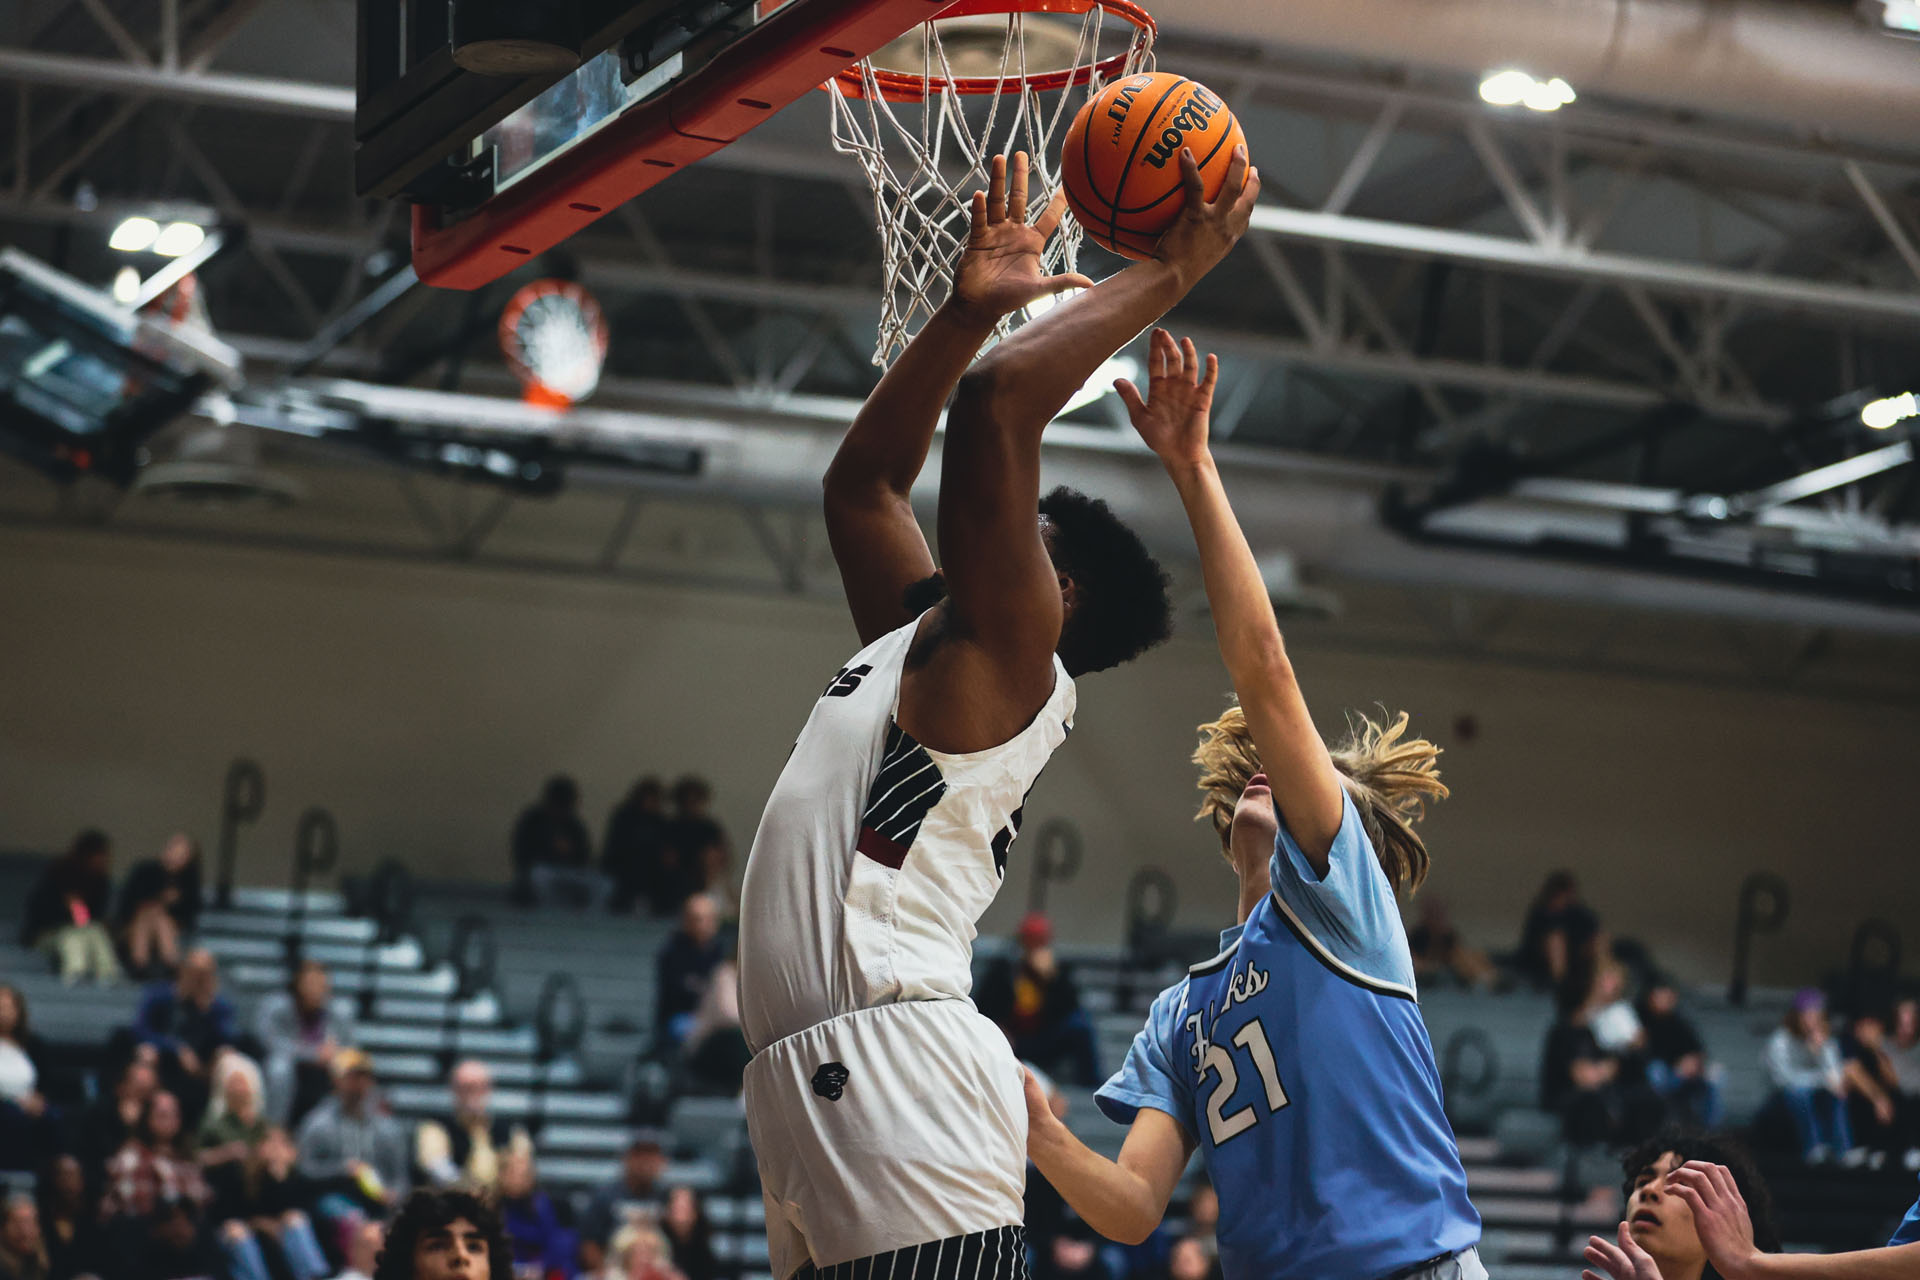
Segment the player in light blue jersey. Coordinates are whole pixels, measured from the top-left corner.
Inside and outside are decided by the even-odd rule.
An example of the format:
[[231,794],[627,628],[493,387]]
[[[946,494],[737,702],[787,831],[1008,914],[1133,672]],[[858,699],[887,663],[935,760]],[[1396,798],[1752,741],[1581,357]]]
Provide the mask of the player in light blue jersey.
[[1432,743],[1405,737],[1406,716],[1383,725],[1364,720],[1351,743],[1331,752],[1314,727],[1281,637],[1264,581],[1226,497],[1206,443],[1218,362],[1155,330],[1149,396],[1119,384],[1136,428],[1174,479],[1195,534],[1218,640],[1240,703],[1205,731],[1199,753],[1205,804],[1240,882],[1239,926],[1223,934],[1221,953],[1157,998],[1124,1066],[1096,1095],[1103,1112],[1131,1129],[1116,1164],[1073,1139],[1029,1081],[1030,1155],[1043,1174],[1090,1224],[1111,1238],[1135,1243],[1156,1228],[1195,1145],[1202,1151],[1220,1202],[1218,1241],[1225,1280],[1480,1280],[1479,1231],[1423,1021],[1395,891],[1417,887],[1427,870],[1427,851],[1411,825],[1424,798],[1443,796]]

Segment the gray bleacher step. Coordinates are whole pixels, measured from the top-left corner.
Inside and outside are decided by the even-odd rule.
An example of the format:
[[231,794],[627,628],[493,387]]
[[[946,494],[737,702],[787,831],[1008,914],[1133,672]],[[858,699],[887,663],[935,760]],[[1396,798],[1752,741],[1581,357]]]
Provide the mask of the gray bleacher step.
[[538,1146],[542,1153],[590,1154],[603,1156],[623,1154],[632,1137],[628,1129],[619,1126],[548,1123],[540,1132]]
[[[377,967],[387,970],[416,971],[425,963],[424,953],[417,940],[409,938],[396,943],[378,946],[368,944],[315,941],[303,943],[303,955],[332,969],[364,969],[370,949],[374,954]],[[285,944],[279,937],[215,934],[198,940],[223,963],[246,961],[273,963],[285,960]]]
[[[291,909],[296,895],[291,889],[254,886],[235,886],[232,891],[232,907],[237,910],[284,915]],[[305,911],[311,915],[339,915],[345,911],[345,896],[335,890],[308,889],[303,894]]]
[[[531,1090],[515,1087],[495,1088],[492,1101],[494,1115],[512,1120],[526,1120],[538,1117],[548,1121],[579,1121],[623,1122],[627,1112],[626,1102],[616,1094],[572,1091],[547,1091],[537,1102]],[[386,1100],[396,1113],[420,1117],[444,1115],[452,1110],[452,1093],[446,1085],[396,1084],[385,1089]]]
[[1463,1162],[1469,1164],[1494,1162],[1500,1158],[1501,1150],[1499,1143],[1491,1137],[1463,1137],[1457,1139],[1457,1147]]
[[1557,1236],[1553,1231],[1530,1230],[1490,1229],[1483,1232],[1480,1249],[1484,1261],[1495,1264],[1515,1255],[1539,1256],[1552,1254],[1557,1246]]
[[[289,931],[289,920],[285,915],[251,913],[217,909],[203,912],[197,924],[197,932],[202,935],[223,934],[281,937]],[[378,924],[370,919],[343,917],[309,917],[301,922],[300,935],[303,939],[371,943],[378,935]]]
[[715,1235],[713,1243],[716,1260],[726,1265],[756,1265],[764,1267],[769,1262],[769,1249],[765,1234],[761,1232],[738,1232]]
[[371,1052],[381,1050],[426,1052],[433,1053],[446,1049],[464,1056],[497,1057],[529,1057],[538,1051],[538,1040],[533,1027],[477,1028],[464,1026],[450,1030],[440,1026],[369,1023],[359,1026],[356,1036],[359,1046]]
[[1556,1225],[1565,1220],[1578,1230],[1592,1232],[1617,1227],[1619,1218],[1616,1210],[1584,1202],[1570,1206],[1551,1199],[1475,1195],[1471,1199],[1485,1222],[1502,1225]]
[[757,1196],[714,1196],[705,1203],[708,1218],[715,1227],[724,1230],[764,1230],[765,1218],[765,1201]]
[[465,1001],[454,1001],[443,996],[424,999],[412,999],[381,995],[375,1000],[375,1017],[382,1021],[444,1023],[452,1017],[464,1025],[480,1027],[499,1025],[504,1017],[499,1000],[490,992],[484,992]]
[[[568,1187],[592,1188],[614,1181],[621,1174],[621,1161],[616,1158],[564,1157],[541,1157],[537,1163],[541,1184]],[[708,1161],[670,1162],[661,1182],[668,1186],[687,1186],[703,1192],[712,1191],[724,1184],[724,1172],[717,1166]]]
[[1467,1170],[1470,1196],[1477,1200],[1481,1195],[1492,1194],[1521,1195],[1553,1195],[1559,1190],[1563,1175],[1557,1170],[1545,1168],[1507,1168],[1495,1166],[1469,1166]]
[[[353,969],[334,970],[330,975],[336,992],[357,994],[371,987],[377,993],[398,996],[451,996],[458,988],[458,976],[451,966],[443,965],[436,969],[420,972],[365,971]],[[234,985],[260,991],[284,988],[289,980],[285,965],[277,963],[243,962],[228,967],[227,976]]]
[[[571,1059],[560,1059],[543,1066],[526,1059],[516,1058],[489,1060],[483,1058],[496,1085],[530,1085],[543,1078],[549,1087],[576,1088],[584,1082],[584,1073],[579,1064]],[[377,1052],[372,1054],[375,1072],[382,1082],[440,1084],[447,1074],[437,1053]]]

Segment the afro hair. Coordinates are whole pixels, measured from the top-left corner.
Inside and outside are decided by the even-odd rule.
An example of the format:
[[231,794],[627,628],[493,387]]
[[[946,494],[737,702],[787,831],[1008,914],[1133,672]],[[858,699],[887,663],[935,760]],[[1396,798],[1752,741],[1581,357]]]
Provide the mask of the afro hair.
[[1106,503],[1065,487],[1057,487],[1042,498],[1038,511],[1051,524],[1050,553],[1056,570],[1072,579],[1076,589],[1076,605],[1066,624],[1057,651],[1069,675],[1075,677],[1121,665],[1165,641],[1171,635],[1172,607],[1169,578],[1135,533],[1117,518]]

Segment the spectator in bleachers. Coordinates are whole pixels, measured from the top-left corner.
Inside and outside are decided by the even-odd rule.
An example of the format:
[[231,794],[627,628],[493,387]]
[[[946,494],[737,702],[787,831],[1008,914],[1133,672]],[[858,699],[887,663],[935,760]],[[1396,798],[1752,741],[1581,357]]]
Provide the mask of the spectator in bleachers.
[[1033,1273],[1034,1280],[1116,1280],[1101,1254],[1101,1242],[1090,1226],[1076,1220],[1052,1237],[1043,1248],[1036,1249],[1037,1258]]
[[132,1029],[138,1042],[157,1051],[162,1082],[180,1096],[190,1115],[197,1117],[204,1110],[209,1097],[212,1065],[218,1051],[237,1042],[238,1026],[234,1008],[220,991],[219,968],[211,951],[197,947],[184,957],[175,980],[151,984],[143,991]]
[[1690,1021],[1679,1010],[1679,993],[1671,981],[1657,977],[1642,995],[1636,1009],[1645,1033],[1648,1081],[1685,1123],[1707,1130],[1718,1126],[1721,1116],[1721,1095],[1715,1067],[1708,1059],[1703,1041]]
[[1560,1013],[1545,1042],[1541,1072],[1542,1108],[1560,1115],[1567,1141],[1580,1145],[1634,1141],[1658,1127],[1665,1106],[1645,1081],[1644,1058],[1635,1045],[1645,1040],[1636,1018],[1629,1027],[1619,1014],[1632,1018],[1632,1007],[1623,1003],[1624,980],[1621,968],[1597,948],[1589,946],[1575,964],[1559,993]]
[[1846,1080],[1839,1049],[1829,1030],[1824,996],[1816,989],[1808,988],[1798,992],[1782,1024],[1771,1036],[1763,1055],[1763,1066],[1792,1122],[1805,1162],[1816,1165],[1853,1151],[1853,1142],[1846,1105]]
[[128,962],[137,976],[152,977],[170,975],[180,964],[182,937],[193,930],[202,906],[202,871],[199,845],[184,833],[176,833],[165,843],[159,856],[136,864],[124,882],[116,925],[124,944]]
[[672,794],[674,811],[666,832],[667,846],[672,856],[672,872],[679,882],[668,909],[675,910],[688,895],[705,892],[724,898],[730,891],[730,851],[724,830],[711,815],[712,792],[709,784],[699,776],[685,775],[675,783]]
[[99,1226],[99,1202],[79,1157],[71,1154],[57,1155],[39,1179],[36,1187],[42,1235],[51,1260],[51,1280],[96,1280],[108,1270],[109,1258]]
[[485,1063],[469,1059],[456,1064],[450,1076],[454,1103],[452,1116],[419,1124],[415,1138],[415,1163],[423,1179],[437,1187],[461,1186],[490,1192],[499,1180],[501,1162],[507,1154],[531,1155],[534,1149],[526,1128],[492,1115],[493,1081]]
[[674,893],[666,863],[666,836],[665,789],[659,778],[649,775],[638,780],[611,814],[602,847],[602,868],[612,885],[611,911],[622,913],[631,911],[643,900],[648,911],[657,916],[672,914]]
[[334,1093],[310,1111],[297,1134],[298,1170],[315,1184],[324,1197],[321,1212],[329,1221],[346,1221],[355,1212],[382,1215],[406,1196],[409,1185],[409,1156],[406,1135],[399,1122],[384,1110],[376,1091],[371,1060],[359,1049],[343,1049],[334,1055],[331,1068],[335,1083]]
[[8,1195],[0,1212],[0,1280],[52,1280],[51,1261],[42,1234],[37,1206],[32,1197],[24,1194]]
[[303,960],[295,971],[286,991],[274,993],[262,1002],[256,1014],[255,1032],[264,1049],[267,1111],[275,1123],[294,1126],[331,1090],[330,1062],[340,1049],[353,1046],[356,1037],[353,1017],[347,1009],[334,1006],[330,976],[324,966],[311,958]]
[[37,1168],[52,1150],[57,1115],[50,1109],[41,1087],[43,1047],[30,1029],[27,1004],[22,993],[10,985],[0,984],[0,1168],[20,1170]]
[[1898,1083],[1902,1109],[1913,1119],[1908,1132],[1909,1147],[1903,1154],[1903,1161],[1909,1170],[1920,1171],[1920,1000],[1909,996],[1896,1002],[1885,1051]]
[[605,1267],[610,1243],[618,1230],[637,1218],[657,1219],[665,1192],[661,1184],[668,1163],[664,1148],[656,1136],[642,1132],[631,1139],[623,1158],[621,1177],[595,1190],[580,1220],[580,1259],[584,1271],[596,1274]]
[[708,1096],[737,1097],[742,1093],[744,1072],[753,1057],[742,1028],[739,1001],[737,938],[726,934],[723,959],[710,976],[686,1035],[683,1053],[688,1091]]
[[284,1130],[271,1127],[248,1151],[242,1162],[210,1177],[216,1193],[215,1207],[222,1246],[235,1280],[270,1280],[284,1273],[296,1280],[323,1280],[330,1270],[307,1210],[315,1199],[314,1186],[297,1171],[294,1145]]
[[670,1252],[673,1265],[686,1280],[719,1280],[720,1266],[712,1245],[711,1227],[699,1194],[692,1188],[682,1186],[670,1190],[660,1220],[660,1228]]
[[1847,1090],[1850,1127],[1860,1145],[1870,1152],[1897,1158],[1910,1146],[1913,1117],[1904,1107],[1897,1074],[1886,1050],[1887,1040],[1884,1019],[1876,1012],[1863,1012],[1854,1018],[1842,1042],[1843,1071]]
[[589,834],[579,815],[578,785],[568,776],[555,776],[546,782],[540,801],[524,810],[512,833],[515,901],[525,904],[559,901],[562,894],[577,903],[597,907],[605,896],[606,882],[592,866]]
[[102,1164],[121,1147],[137,1127],[149,1100],[158,1089],[157,1055],[150,1049],[139,1052],[124,1066],[112,1092],[96,1101],[81,1118],[78,1146],[85,1158],[97,1165]]
[[1175,1242],[1169,1254],[1166,1269],[1168,1280],[1221,1280],[1221,1268],[1216,1255],[1207,1249],[1204,1242],[1194,1236],[1186,1236]]
[[1219,1195],[1209,1180],[1202,1178],[1195,1183],[1189,1198],[1187,1235],[1199,1241],[1211,1256],[1218,1257],[1217,1235],[1219,1216]]
[[517,1273],[523,1270],[546,1279],[574,1276],[578,1237],[565,1225],[550,1196],[537,1186],[534,1158],[526,1152],[508,1152],[500,1161],[497,1198]]
[[198,1133],[198,1160],[210,1179],[218,1183],[217,1170],[233,1171],[244,1165],[257,1143],[265,1137],[269,1128],[261,1107],[262,1084],[259,1067],[243,1055],[230,1050],[221,1052],[214,1069],[212,1097]]
[[[386,1236],[386,1229],[381,1223],[365,1222],[349,1235],[345,1249],[345,1268],[334,1276],[332,1280],[373,1280]],[[484,1273],[476,1271],[470,1280],[490,1280]],[[394,1273],[404,1277],[408,1274],[396,1267]]]
[[111,895],[110,864],[111,846],[107,836],[96,830],[87,830],[79,834],[66,854],[48,866],[26,898],[21,943],[44,952],[56,965],[63,980],[71,984],[90,975],[103,985],[119,981],[122,973],[107,924]]
[[407,1198],[387,1231],[373,1274],[373,1280],[513,1280],[512,1253],[500,1212],[488,1199],[462,1190],[421,1189]]
[[174,1280],[178,1277],[205,1275],[214,1269],[206,1216],[212,1193],[197,1163],[188,1152],[181,1103],[172,1093],[159,1089],[149,1099],[137,1130],[107,1164],[102,1216],[108,1227],[117,1259],[114,1280]]
[[1079,1086],[1091,1086],[1100,1083],[1092,1024],[1083,1007],[1069,967],[1061,962],[1053,948],[1052,926],[1044,915],[1031,913],[1022,920],[1015,935],[1021,954],[1017,963],[1003,957],[994,961],[983,976],[976,1002],[980,1012],[997,1024],[1010,1040],[1016,1057],[1033,1063]]
[[1570,870],[1550,873],[1528,911],[1515,961],[1522,975],[1540,988],[1552,990],[1563,984],[1578,958],[1586,951],[1599,931],[1599,920],[1581,899],[1577,880]]
[[644,1223],[634,1223],[622,1228],[615,1236],[609,1247],[610,1259],[605,1269],[595,1275],[597,1280],[689,1280],[675,1264],[678,1258],[672,1258],[670,1245],[664,1233]]
[[1761,1253],[1777,1253],[1781,1247],[1768,1189],[1745,1150],[1727,1139],[1681,1130],[1666,1130],[1648,1140],[1623,1156],[1624,1220],[1613,1237],[1591,1236],[1584,1257],[1597,1272],[1621,1280],[1719,1280],[1690,1208],[1677,1192],[1672,1175],[1691,1159],[1725,1166],[1751,1211],[1751,1242]]
[[661,1047],[678,1048],[684,1043],[702,999],[727,950],[720,937],[720,919],[718,903],[710,894],[698,893],[686,898],[681,908],[679,927],[664,945],[657,959],[656,1034]]
[[1487,954],[1461,940],[1442,898],[1422,896],[1421,922],[1407,935],[1416,977],[1422,983],[1451,981],[1469,989],[1490,989],[1496,985],[1497,971]]

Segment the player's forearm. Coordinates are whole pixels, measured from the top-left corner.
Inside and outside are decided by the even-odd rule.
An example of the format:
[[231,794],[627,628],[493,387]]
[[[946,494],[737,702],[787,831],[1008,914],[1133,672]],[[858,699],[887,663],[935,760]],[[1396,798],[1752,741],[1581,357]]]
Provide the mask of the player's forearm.
[[1087,1223],[1104,1237],[1125,1244],[1139,1244],[1159,1225],[1167,1204],[1163,1198],[1157,1204],[1149,1181],[1088,1149],[1062,1124],[1056,1123],[1035,1127],[1029,1138],[1029,1156],[1046,1179]]
[[1749,1262],[1725,1273],[1728,1280],[1915,1280],[1920,1277],[1920,1243],[1900,1246],[1837,1254],[1755,1254]]
[[1192,285],[1183,271],[1164,261],[1147,261],[1134,264],[1016,331],[978,362],[966,379],[986,403],[984,420],[1038,431],[1044,428],[1113,353],[1135,338],[1184,295]]
[[951,392],[993,330],[994,320],[969,314],[951,305],[938,309],[873,389],[844,438],[824,479],[830,500],[836,497],[855,499],[879,493],[905,498],[925,464],[942,411]]
[[1291,670],[1264,577],[1228,500],[1218,472],[1210,457],[1169,465],[1169,471],[1187,514],[1201,561],[1204,582],[1221,655],[1243,704],[1251,701],[1276,682],[1291,679]]

